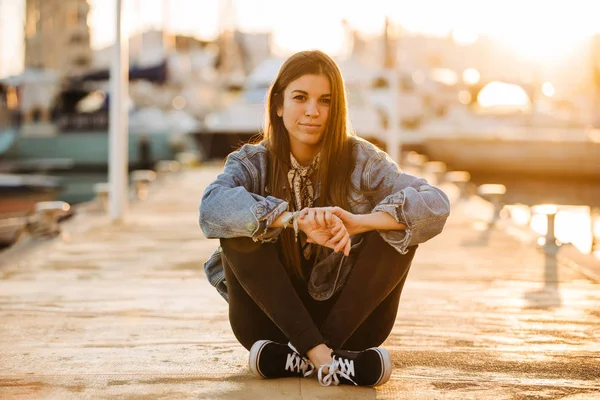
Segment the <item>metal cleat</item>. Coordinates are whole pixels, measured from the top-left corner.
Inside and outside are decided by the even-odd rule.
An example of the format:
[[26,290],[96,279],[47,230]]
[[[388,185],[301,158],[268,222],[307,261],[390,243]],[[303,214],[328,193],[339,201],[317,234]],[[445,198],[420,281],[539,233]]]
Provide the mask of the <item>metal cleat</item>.
[[543,242],[543,248],[547,255],[556,255],[559,249],[559,243],[555,235],[555,223],[556,215],[559,211],[557,205],[548,204],[543,205],[539,205],[532,207],[532,211],[537,214],[541,214],[546,215],[547,219],[547,230],[545,238],[540,238]]
[[149,187],[150,183],[154,182],[156,179],[157,173],[151,170],[136,170],[131,173],[131,178],[134,184],[135,195],[137,199],[141,200],[147,197]]
[[95,197],[96,200],[102,208],[103,210],[107,210],[108,208],[109,185],[108,183],[102,182],[101,183],[97,183],[93,186],[94,192],[96,196]]
[[190,167],[194,167],[199,165],[200,161],[200,159],[198,155],[194,153],[190,152],[180,152],[175,155],[176,161],[180,163],[181,166]]
[[180,171],[181,169],[181,165],[178,161],[172,160],[161,160],[156,163],[155,168],[156,171],[159,176],[166,175],[170,173],[176,173]]
[[506,192],[506,187],[501,184],[483,184],[478,187],[477,192],[481,197],[491,202],[494,207],[494,212],[491,223],[495,222],[500,218],[500,214],[504,206],[503,201],[504,196]]
[[59,218],[71,209],[68,203],[61,201],[46,201],[36,203],[35,208],[35,213],[29,223],[29,231],[35,236],[54,236],[60,234],[60,228],[58,222]]

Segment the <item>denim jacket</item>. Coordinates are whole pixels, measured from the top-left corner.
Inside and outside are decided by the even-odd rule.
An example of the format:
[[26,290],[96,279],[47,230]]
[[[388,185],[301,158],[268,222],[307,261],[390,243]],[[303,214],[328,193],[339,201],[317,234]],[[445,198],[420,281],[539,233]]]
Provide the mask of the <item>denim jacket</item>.
[[[357,214],[365,214],[380,211],[386,212],[407,227],[403,230],[391,231],[379,231],[384,240],[402,254],[408,252],[407,248],[424,242],[441,233],[449,214],[450,209],[448,197],[439,189],[428,184],[426,180],[402,172],[387,154],[366,141],[356,137],[350,137],[356,163],[350,179],[354,188],[363,188],[366,194],[351,191],[350,212]],[[199,209],[199,223],[206,238],[251,237],[254,241],[275,242],[283,228],[269,228],[275,219],[288,208],[288,202],[269,195],[267,185],[268,151],[263,144],[246,144],[238,151],[232,153],[227,157],[223,171],[205,190]],[[326,248],[321,252],[322,256],[317,260],[307,281],[309,293],[317,300],[326,300],[335,294],[343,285],[354,263],[357,252],[362,240],[362,235],[354,235],[351,239],[351,249],[349,257]],[[207,279],[227,301],[227,289],[219,247],[204,265]],[[317,182],[314,197],[319,197],[320,189]]]

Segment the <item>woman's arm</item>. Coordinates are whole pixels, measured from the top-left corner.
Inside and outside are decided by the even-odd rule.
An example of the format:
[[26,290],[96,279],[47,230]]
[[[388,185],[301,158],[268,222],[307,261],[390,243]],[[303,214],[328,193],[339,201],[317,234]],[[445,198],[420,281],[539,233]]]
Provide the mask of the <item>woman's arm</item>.
[[442,232],[450,211],[450,205],[447,195],[441,190],[431,185],[424,179],[403,173],[395,163],[383,152],[375,151],[365,169],[363,176],[363,187],[370,192],[376,194],[372,199],[372,214],[383,212],[388,214],[399,224],[403,225],[404,229],[394,230],[379,230],[383,239],[403,254],[407,252],[408,247],[423,243]]
[[270,228],[282,228],[286,226],[288,222],[292,217],[293,213],[289,211],[284,211],[286,212],[281,213],[273,222],[270,226]]
[[329,214],[339,217],[350,235],[358,234],[374,230],[386,231],[391,230],[403,230],[407,227],[402,223],[398,223],[394,217],[387,213],[381,211],[368,214],[354,214],[339,207],[321,207],[323,208],[304,209],[299,216],[314,226],[323,225],[323,221],[327,219]]
[[397,222],[396,219],[386,212],[379,211],[369,214],[356,215],[346,211],[336,206],[335,209],[334,214],[340,217],[343,221],[347,221],[347,228],[350,224],[349,230],[351,235],[362,233],[369,231],[376,230],[386,231],[391,230],[403,230],[407,227],[402,223]]
[[[340,218],[330,213],[322,220],[322,223],[312,223],[313,221],[308,218],[300,217],[305,214],[302,211],[296,214],[286,211],[279,216],[270,227],[277,228],[287,228],[292,229],[294,225],[294,217],[296,220],[296,228],[306,234],[308,242],[333,249],[336,252],[343,252],[347,256],[349,253],[351,244],[349,232]],[[304,209],[307,210],[315,210],[313,209]]]
[[[441,190],[431,185],[424,179],[403,173],[393,161],[383,152],[368,144],[361,143],[356,154],[358,168],[356,170],[360,175],[360,186],[369,196],[372,208],[370,213],[358,215],[337,207],[327,207],[312,210],[323,210],[315,213],[313,224],[320,224],[327,212],[333,213],[341,219],[351,235],[377,229],[385,241],[404,255],[409,247],[422,243],[441,233],[450,212],[450,206],[448,198]],[[307,212],[303,216],[309,218]]]
[[[270,229],[272,224],[288,207],[288,202],[271,196],[265,197],[255,193],[257,189],[253,187],[258,172],[253,164],[237,152],[232,154],[227,158],[223,172],[205,190],[199,209],[199,223],[206,237],[213,238],[250,237],[257,241],[274,241],[281,230],[280,228]],[[249,172],[248,168],[256,169]]]

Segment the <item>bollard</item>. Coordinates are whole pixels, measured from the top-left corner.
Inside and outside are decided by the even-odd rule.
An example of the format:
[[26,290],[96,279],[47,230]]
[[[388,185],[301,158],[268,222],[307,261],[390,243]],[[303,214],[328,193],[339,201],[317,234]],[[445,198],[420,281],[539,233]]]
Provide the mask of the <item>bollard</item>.
[[492,223],[496,222],[500,217],[500,214],[504,206],[503,202],[503,198],[506,192],[506,187],[501,184],[483,184],[478,187],[477,192],[481,197],[491,202],[494,208],[492,220]]
[[61,201],[45,201],[36,203],[35,208],[35,213],[32,220],[30,222],[29,228],[31,233],[36,236],[54,236],[60,234],[60,228],[58,222],[59,217],[70,210],[70,206],[68,203]]
[[444,181],[444,177],[446,173],[446,164],[442,162],[438,161],[429,161],[424,164],[424,168],[425,172],[430,174],[434,180],[436,185],[441,185]]
[[166,175],[170,173],[176,173],[180,171],[181,167],[180,163],[178,161],[172,160],[161,160],[156,163],[155,168],[156,171],[159,176]]
[[107,210],[108,208],[109,185],[108,183],[103,182],[94,184],[93,189],[96,196],[95,197],[96,201],[99,203],[103,210]]
[[460,199],[466,199],[469,197],[469,193],[468,186],[470,182],[470,173],[466,171],[451,171],[445,174],[445,181],[455,184],[458,188],[460,192]]
[[150,183],[156,181],[156,172],[149,170],[136,170],[131,173],[131,178],[134,184],[135,195],[137,199],[141,200],[147,197],[149,187]]
[[555,233],[555,219],[558,212],[557,206],[553,205],[540,205],[532,207],[535,213],[546,215],[547,219],[547,230],[545,238],[544,246],[544,250],[547,254],[554,255],[556,254],[559,247]]
[[190,152],[180,152],[175,155],[176,161],[180,163],[181,166],[188,167],[194,167],[199,165],[200,158],[197,154]]

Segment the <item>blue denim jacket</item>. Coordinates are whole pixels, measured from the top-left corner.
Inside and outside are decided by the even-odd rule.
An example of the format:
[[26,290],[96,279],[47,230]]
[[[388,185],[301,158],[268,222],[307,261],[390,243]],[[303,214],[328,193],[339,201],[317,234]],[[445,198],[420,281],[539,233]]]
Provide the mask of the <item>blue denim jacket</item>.
[[[449,215],[450,208],[448,197],[439,189],[428,184],[426,180],[402,172],[387,154],[366,141],[356,137],[351,137],[356,164],[350,178],[354,187],[364,189],[368,195],[351,192],[351,212],[355,214],[365,214],[378,211],[385,211],[406,226],[406,230],[390,231],[379,231],[384,240],[402,254],[406,253],[408,247],[427,241],[441,232]],[[205,190],[200,206],[199,223],[206,238],[251,237],[254,241],[275,242],[283,228],[269,228],[273,221],[288,208],[288,202],[269,195],[267,185],[268,151],[263,144],[246,144],[238,151],[232,153],[228,156],[222,173]],[[344,283],[352,267],[358,249],[362,241],[362,235],[354,235],[351,239],[352,246],[349,257],[325,248],[308,278],[308,289],[312,297],[318,300],[326,300],[336,293]],[[219,247],[204,265],[207,279],[227,301],[227,289]],[[320,189],[317,183],[314,196],[319,197]]]

